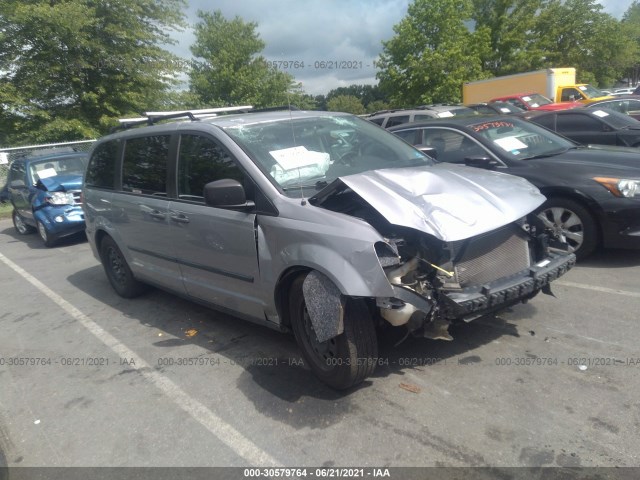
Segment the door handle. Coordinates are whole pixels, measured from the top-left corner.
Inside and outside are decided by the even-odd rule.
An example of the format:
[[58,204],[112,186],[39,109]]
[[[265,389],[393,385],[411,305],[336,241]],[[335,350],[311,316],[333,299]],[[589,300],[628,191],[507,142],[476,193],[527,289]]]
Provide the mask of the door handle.
[[181,213],[179,214],[174,214],[170,215],[171,222],[172,221],[173,221],[177,223],[181,223],[186,224],[190,222],[189,217]]
[[154,210],[149,213],[149,216],[155,219],[164,220],[166,219],[166,213],[161,212],[157,210]]

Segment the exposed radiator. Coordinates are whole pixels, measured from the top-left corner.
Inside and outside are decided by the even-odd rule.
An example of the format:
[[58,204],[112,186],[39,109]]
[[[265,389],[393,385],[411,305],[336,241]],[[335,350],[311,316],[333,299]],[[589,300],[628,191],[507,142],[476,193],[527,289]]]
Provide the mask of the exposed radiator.
[[500,229],[465,240],[454,242],[453,247],[454,259],[461,255],[460,259],[455,263],[454,268],[457,282],[463,287],[482,284],[517,273],[531,266],[528,236],[515,225],[509,225]]

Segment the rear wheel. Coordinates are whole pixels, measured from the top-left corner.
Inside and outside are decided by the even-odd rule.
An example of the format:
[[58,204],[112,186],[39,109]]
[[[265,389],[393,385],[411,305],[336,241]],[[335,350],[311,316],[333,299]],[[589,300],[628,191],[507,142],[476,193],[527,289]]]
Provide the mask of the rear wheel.
[[302,287],[305,275],[295,279],[290,290],[289,303],[289,311],[293,332],[305,358],[314,374],[320,378],[326,384],[337,389],[347,389],[360,383],[375,370],[377,357],[377,340],[374,324],[363,300],[348,299],[345,306],[344,319],[344,332],[336,337],[324,342],[318,342],[305,302]]
[[579,203],[569,198],[549,198],[538,211],[538,216],[544,224],[547,231],[552,237],[561,242],[567,244],[570,252],[575,253],[578,259],[583,259],[592,253],[598,245],[598,231],[596,222],[591,213]]
[[54,236],[50,234],[44,225],[40,220],[36,222],[38,232],[43,242],[46,247],[51,247],[55,244],[56,240]]
[[121,296],[125,298],[132,298],[138,296],[147,290],[147,286],[135,279],[125,258],[121,251],[111,237],[106,236],[102,241],[100,247],[100,254],[103,266],[110,283],[116,292]]
[[19,235],[24,235],[31,234],[35,232],[35,228],[25,223],[24,220],[15,208],[12,212],[12,217],[14,226]]

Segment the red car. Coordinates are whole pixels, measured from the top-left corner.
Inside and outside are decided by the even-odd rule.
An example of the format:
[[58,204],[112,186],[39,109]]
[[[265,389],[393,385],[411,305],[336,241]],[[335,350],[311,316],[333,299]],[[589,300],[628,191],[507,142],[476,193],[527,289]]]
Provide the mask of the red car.
[[578,103],[570,102],[555,103],[543,95],[536,93],[529,93],[527,94],[515,94],[492,99],[490,102],[507,102],[525,110],[562,110],[582,106]]

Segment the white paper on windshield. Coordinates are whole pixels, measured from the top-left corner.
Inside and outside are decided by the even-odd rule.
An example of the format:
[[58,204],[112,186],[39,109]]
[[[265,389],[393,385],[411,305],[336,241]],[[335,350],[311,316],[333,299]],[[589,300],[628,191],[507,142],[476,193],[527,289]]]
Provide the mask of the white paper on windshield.
[[504,150],[508,152],[525,149],[529,147],[517,138],[515,137],[507,137],[503,138],[494,140],[494,143],[501,147]]
[[609,115],[607,112],[600,110],[596,110],[591,113],[594,115],[603,118]]
[[522,97],[523,100],[528,102],[529,101],[531,100],[531,97],[527,96]]
[[289,148],[271,151],[269,152],[283,170],[287,171],[318,164],[321,163],[324,158],[324,154],[307,150],[304,146],[298,146]]
[[52,168],[47,168],[37,172],[37,174],[40,179],[52,177],[57,175],[56,169]]
[[0,152],[0,164],[7,164],[9,163],[8,158],[8,154],[5,152]]
[[510,112],[509,108],[503,107],[499,109],[502,113],[506,113],[506,114],[510,113]]
[[451,112],[449,111],[445,111],[440,113],[437,115],[441,118],[453,117],[455,115]]
[[583,91],[585,91],[588,89],[584,86],[578,86],[579,89]]

